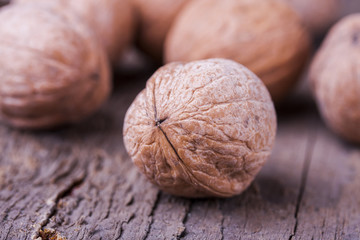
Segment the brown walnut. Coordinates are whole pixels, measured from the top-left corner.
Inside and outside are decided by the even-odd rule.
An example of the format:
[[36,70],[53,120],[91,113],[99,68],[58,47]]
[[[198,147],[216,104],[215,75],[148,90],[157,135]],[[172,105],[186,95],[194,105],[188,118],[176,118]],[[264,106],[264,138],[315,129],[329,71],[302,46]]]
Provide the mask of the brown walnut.
[[161,60],[163,55],[163,47],[165,39],[169,29],[175,18],[183,7],[190,0],[132,0],[137,11],[139,20],[139,25],[137,41],[140,48],[152,57],[157,60]]
[[71,15],[59,15],[49,9],[38,6],[34,7],[29,5],[10,5],[1,9],[0,14],[0,92],[0,120],[16,127],[27,128],[39,128],[52,127],[60,124],[77,122],[95,111],[108,97],[110,89],[109,68],[105,53],[88,28]]
[[112,63],[116,63],[126,48],[131,44],[135,30],[135,16],[133,8],[129,0],[50,0],[15,0],[14,2],[18,4],[43,4],[50,5],[55,8],[54,11],[65,11],[77,14],[95,33],[105,48],[108,55]]
[[188,3],[176,19],[170,30],[165,43],[165,62],[180,61],[189,61],[217,57],[232,59],[246,66],[262,80],[268,88],[274,100],[278,101],[289,92],[299,77],[308,56],[310,45],[310,39],[307,31],[294,11],[285,3],[275,0],[226,0],[222,1],[214,0],[199,0]]
[[348,140],[360,143],[360,49],[360,14],[354,14],[343,19],[332,28],[317,54],[311,66],[310,75],[313,90],[321,113],[326,122],[331,129]]
[[124,128],[124,141],[127,151],[138,168],[155,184],[165,191],[175,195],[190,197],[203,197],[208,196],[229,197],[243,192],[250,184],[270,154],[274,141],[276,130],[276,114],[269,94],[265,86],[253,73],[243,66],[230,60],[220,59],[210,59],[185,63],[170,63],[159,69],[148,81],[145,88],[136,98],[126,113]]

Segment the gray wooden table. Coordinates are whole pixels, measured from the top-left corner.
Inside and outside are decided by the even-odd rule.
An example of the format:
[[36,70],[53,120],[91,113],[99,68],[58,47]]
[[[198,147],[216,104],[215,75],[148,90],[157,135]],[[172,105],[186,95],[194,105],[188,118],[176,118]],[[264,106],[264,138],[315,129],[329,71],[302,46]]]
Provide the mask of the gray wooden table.
[[[328,130],[319,116],[308,90],[301,90],[278,109],[278,134],[273,154],[252,185],[241,195],[227,199],[202,199],[194,200],[174,197],[160,191],[146,180],[133,165],[123,146],[122,133],[123,118],[127,108],[137,94],[144,86],[147,75],[133,78],[117,76],[113,95],[109,101],[97,114],[80,124],[51,131],[32,132],[15,130],[0,124],[0,239],[29,239],[33,238],[52,239],[240,239],[327,239],[360,240],[360,147],[344,142]],[[360,0],[345,0],[352,10],[359,6]]]

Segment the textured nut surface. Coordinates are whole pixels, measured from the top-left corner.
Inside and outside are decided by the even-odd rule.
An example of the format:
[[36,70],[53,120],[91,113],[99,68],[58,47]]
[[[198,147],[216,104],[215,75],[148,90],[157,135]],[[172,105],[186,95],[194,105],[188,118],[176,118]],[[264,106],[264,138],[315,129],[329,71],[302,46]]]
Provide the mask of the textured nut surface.
[[138,41],[140,47],[148,54],[158,60],[162,59],[163,53],[163,47],[166,35],[174,19],[182,8],[189,0],[132,0],[136,9],[138,13],[139,20],[139,24]]
[[246,66],[262,80],[268,88],[274,100],[277,101],[287,94],[298,78],[308,55],[310,43],[308,34],[297,15],[287,4],[276,0],[226,0],[222,1],[214,0],[197,0],[187,4],[175,21],[167,37],[165,45],[165,62],[180,61],[189,61],[217,57],[232,59]]
[[281,0],[288,2],[300,16],[302,20],[310,31],[315,35],[319,35],[324,34],[327,29],[334,23],[339,16],[340,4],[340,0],[315,0],[317,1],[311,0]]
[[15,0],[15,3],[20,4],[28,3],[35,4],[52,4],[56,11],[70,11],[76,14],[84,20],[85,22],[95,33],[104,46],[111,61],[115,63],[119,59],[125,48],[129,46],[133,38],[135,27],[135,21],[134,12],[129,0],[52,0],[50,1],[46,0]]
[[337,133],[349,140],[360,143],[360,49],[360,14],[355,14],[345,18],[335,25],[331,30],[316,56],[311,66],[310,77],[314,93],[319,107],[323,117],[329,126]]
[[89,30],[70,15],[58,15],[50,10],[38,6],[34,7],[29,5],[11,5],[3,8],[0,13],[0,113],[1,120],[18,127],[33,128],[51,127],[59,124],[78,121],[95,111],[106,99],[110,90],[110,84],[108,63],[103,49],[94,38]]
[[136,98],[128,110],[125,118],[124,129],[124,140],[126,148],[133,161],[149,179],[163,190],[172,194],[189,197],[215,196],[226,197],[241,193],[252,181],[270,154],[276,133],[276,117],[273,104],[265,85],[251,71],[236,62],[222,59],[211,59],[186,63],[171,63],[159,69],[148,81],[145,88]]

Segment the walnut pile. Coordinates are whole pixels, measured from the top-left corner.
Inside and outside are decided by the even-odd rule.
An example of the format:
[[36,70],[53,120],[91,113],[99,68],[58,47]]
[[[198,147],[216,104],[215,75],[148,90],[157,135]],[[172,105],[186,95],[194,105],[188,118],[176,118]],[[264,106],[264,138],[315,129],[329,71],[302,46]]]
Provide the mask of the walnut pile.
[[257,75],[267,86],[274,100],[278,101],[286,95],[296,82],[303,69],[310,49],[310,37],[298,16],[287,3],[275,0],[228,0],[224,1],[214,0],[198,0],[189,2],[178,16],[172,26],[165,42],[165,62],[180,61],[191,61],[216,57],[232,59],[247,67]]
[[129,46],[133,39],[135,24],[135,20],[133,8],[129,0],[50,0],[12,0],[17,4],[42,4],[51,5],[57,12],[61,11],[72,12],[81,18],[88,26],[92,30],[93,30],[105,48],[111,62],[116,64],[125,49]]
[[347,17],[342,20],[333,27],[322,45],[311,66],[310,77],[314,93],[320,110],[323,117],[331,129],[348,140],[360,143],[360,49],[360,14],[355,14]]
[[127,151],[138,168],[155,184],[165,191],[175,195],[190,197],[202,197],[209,196],[228,197],[243,192],[249,185],[259,171],[270,154],[274,141],[276,130],[276,117],[274,107],[269,94],[261,80],[244,66],[230,60],[220,59],[209,59],[185,63],[170,63],[159,69],[148,81],[145,88],[136,98],[126,113],[124,128],[124,141]]
[[142,50],[143,50],[148,54],[155,59],[161,61],[163,54],[163,47],[166,36],[171,25],[175,18],[181,10],[189,0],[132,0],[137,11],[139,21],[138,38],[138,44]]
[[61,15],[39,6],[34,7],[29,4],[4,6],[0,13],[0,34],[1,38],[0,45],[0,120],[16,127],[27,128],[43,128],[52,127],[60,124],[76,122],[93,113],[108,97],[110,90],[109,68],[106,56],[103,49],[86,26],[81,24],[75,16],[65,14]]

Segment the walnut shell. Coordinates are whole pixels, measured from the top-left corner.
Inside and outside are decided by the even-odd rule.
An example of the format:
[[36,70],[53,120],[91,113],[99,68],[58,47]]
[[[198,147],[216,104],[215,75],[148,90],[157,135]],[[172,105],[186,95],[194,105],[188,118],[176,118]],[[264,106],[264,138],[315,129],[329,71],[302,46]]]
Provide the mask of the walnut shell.
[[217,57],[232,59],[244,65],[258,75],[268,88],[274,100],[277,101],[287,94],[296,82],[307,59],[310,46],[310,39],[307,31],[302,25],[296,13],[285,3],[275,0],[227,0],[223,1],[213,0],[197,0],[187,4],[175,21],[167,37],[165,45],[165,62],[180,61],[189,61]]
[[53,0],[15,0],[15,3],[20,4],[50,4],[55,7],[55,11],[70,11],[76,14],[83,19],[87,25],[93,30],[103,44],[110,59],[114,64],[119,60],[124,51],[130,44],[132,42],[135,31],[135,16],[133,8],[129,0]]
[[174,19],[183,7],[189,0],[133,0],[134,6],[138,13],[139,23],[138,37],[137,41],[139,46],[144,52],[148,54],[155,59],[161,61],[163,54],[163,48],[166,36]]
[[360,143],[360,49],[360,14],[353,14],[343,19],[332,28],[314,59],[311,66],[310,73],[310,77],[312,88],[322,115],[329,127],[334,131],[348,140]]
[[300,17],[312,34],[316,36],[323,35],[328,29],[337,19],[340,13],[339,11],[340,7],[340,0],[315,0],[317,1],[311,0],[281,0],[288,2],[300,16]]
[[136,98],[126,113],[124,128],[124,143],[129,154],[134,162],[150,181],[171,194],[188,197],[200,197],[211,196],[228,197],[242,192],[247,188],[270,154],[274,141],[276,130],[276,117],[274,107],[269,94],[265,86],[253,73],[243,66],[230,60],[220,59],[211,59],[185,63],[171,63],[159,69],[148,81],[145,88]]
[[48,9],[37,6],[23,5],[10,5],[3,8],[0,13],[0,34],[1,38],[0,45],[0,120],[17,127],[28,128],[40,128],[51,127],[59,124],[77,122],[95,111],[108,97],[110,89],[109,66],[103,49],[86,26],[81,24],[79,20],[69,15],[58,15]]

